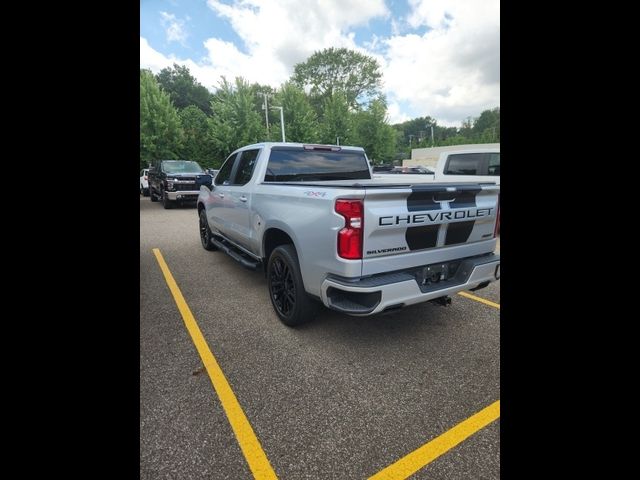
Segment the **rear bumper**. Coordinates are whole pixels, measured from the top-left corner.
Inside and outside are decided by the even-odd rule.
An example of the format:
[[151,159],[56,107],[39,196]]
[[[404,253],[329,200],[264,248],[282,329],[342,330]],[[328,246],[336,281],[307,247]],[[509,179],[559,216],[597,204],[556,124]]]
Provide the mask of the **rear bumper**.
[[186,191],[164,192],[167,196],[168,200],[174,201],[177,200],[190,200],[195,201],[199,195],[199,190],[195,190],[193,191]]
[[423,302],[480,286],[496,280],[500,278],[500,256],[496,254],[489,254],[464,259],[453,277],[430,285],[420,285],[415,275],[415,269],[382,274],[363,278],[352,279],[330,276],[323,281],[321,288],[321,299],[325,306],[344,313],[361,316],[372,315],[384,311]]

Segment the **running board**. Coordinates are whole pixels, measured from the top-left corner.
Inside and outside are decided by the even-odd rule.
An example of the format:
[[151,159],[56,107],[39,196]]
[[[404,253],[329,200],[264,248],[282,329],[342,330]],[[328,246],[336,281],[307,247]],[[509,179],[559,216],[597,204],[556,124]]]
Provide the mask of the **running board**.
[[225,242],[219,240],[215,237],[211,237],[211,242],[219,249],[228,255],[246,268],[253,270],[257,270],[261,266],[261,262],[250,258],[244,255]]

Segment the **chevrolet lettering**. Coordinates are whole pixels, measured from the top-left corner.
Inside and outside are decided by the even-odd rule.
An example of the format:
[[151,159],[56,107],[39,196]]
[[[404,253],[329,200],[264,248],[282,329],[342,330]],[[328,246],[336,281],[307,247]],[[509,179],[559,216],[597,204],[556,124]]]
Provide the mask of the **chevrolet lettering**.
[[429,223],[457,220],[482,217],[491,215],[493,208],[482,208],[483,209],[449,211],[447,212],[429,213],[425,213],[421,214],[388,216],[380,217],[378,222],[379,226],[388,226],[404,224]]

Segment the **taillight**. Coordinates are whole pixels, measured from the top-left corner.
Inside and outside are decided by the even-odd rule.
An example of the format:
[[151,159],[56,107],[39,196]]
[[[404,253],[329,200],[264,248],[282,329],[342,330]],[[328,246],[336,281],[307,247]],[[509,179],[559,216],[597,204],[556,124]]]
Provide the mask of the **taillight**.
[[340,230],[338,234],[337,250],[339,257],[347,259],[362,259],[362,246],[363,216],[364,206],[362,200],[349,200],[337,199],[335,205],[335,211],[345,218],[345,227]]
[[144,179],[145,180],[149,179],[148,178],[145,174]]
[[498,203],[497,214],[497,216],[494,231],[494,238],[497,237],[498,234],[500,230],[500,200]]

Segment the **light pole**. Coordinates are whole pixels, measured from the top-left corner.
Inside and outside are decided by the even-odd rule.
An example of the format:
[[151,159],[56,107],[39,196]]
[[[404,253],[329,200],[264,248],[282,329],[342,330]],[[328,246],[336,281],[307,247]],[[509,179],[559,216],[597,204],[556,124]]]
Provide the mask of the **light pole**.
[[432,144],[432,148],[434,145],[434,132],[433,125],[430,126],[431,132],[431,136]]
[[338,147],[340,145],[339,141],[340,137],[338,135],[336,138],[337,143]]
[[282,138],[282,142],[285,142],[285,131],[283,113],[283,107],[279,106],[273,106],[270,108],[278,109],[280,110],[281,128]]
[[258,94],[263,96],[264,101],[263,102],[262,109],[265,110],[266,129],[267,135],[267,140],[269,140],[269,131],[268,110],[268,98],[270,95],[266,93],[262,92],[258,92]]

